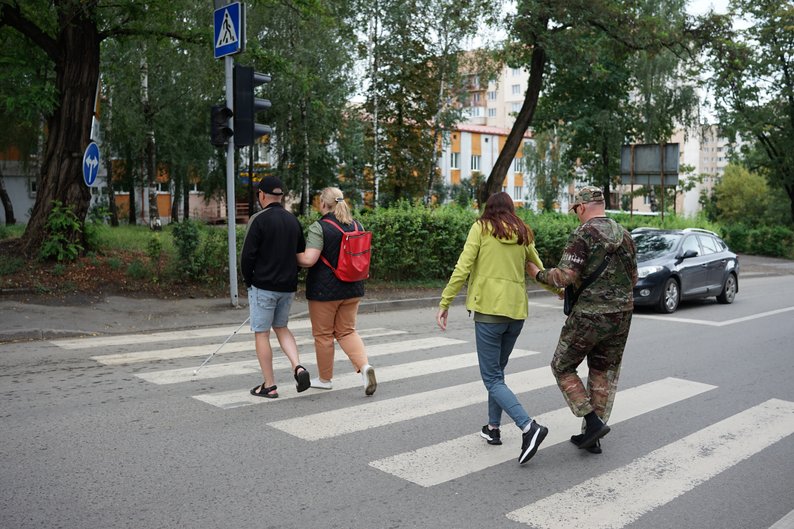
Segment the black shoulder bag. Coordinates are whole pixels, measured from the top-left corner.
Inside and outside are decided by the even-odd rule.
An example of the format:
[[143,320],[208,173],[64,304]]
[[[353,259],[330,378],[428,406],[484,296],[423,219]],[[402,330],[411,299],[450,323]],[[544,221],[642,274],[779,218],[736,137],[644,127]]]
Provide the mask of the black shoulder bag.
[[566,286],[564,290],[564,313],[566,316],[570,314],[581,293],[594,281],[599,277],[608,265],[614,253],[608,253],[602,263],[594,272],[584,279],[579,289],[574,290],[573,285]]

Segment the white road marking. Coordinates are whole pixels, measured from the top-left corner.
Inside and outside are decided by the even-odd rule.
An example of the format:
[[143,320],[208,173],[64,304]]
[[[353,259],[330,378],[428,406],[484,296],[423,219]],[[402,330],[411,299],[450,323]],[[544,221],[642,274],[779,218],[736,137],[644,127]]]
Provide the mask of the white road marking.
[[[261,371],[257,359],[226,363],[208,364],[194,376],[195,368],[181,368],[165,370],[161,370],[134,374],[139,378],[155,384],[171,384],[204,380],[227,376],[251,373]],[[374,345],[367,349],[369,357],[376,357],[383,354],[383,351],[393,351],[391,346],[387,349]],[[289,367],[289,360],[283,356],[279,356],[273,359],[274,369]],[[347,358],[337,345],[335,349],[335,359],[339,362],[348,362]],[[301,362],[312,374],[316,374],[316,363],[308,360]],[[473,365],[477,365],[476,355]],[[416,344],[410,340],[409,345]],[[378,375],[381,370],[386,368],[378,369]]]
[[[273,422],[268,425],[300,438],[313,441],[342,435],[443,412],[487,401],[487,395],[482,382],[478,381],[452,386],[391,399],[374,401],[366,404]],[[506,377],[506,382],[516,394],[557,384],[548,366],[511,374]]]
[[[503,445],[497,446],[487,445],[476,432],[465,436],[371,462],[372,467],[425,487],[436,485],[513,460],[517,460],[520,444],[520,431],[512,424],[504,423],[501,428]],[[613,425],[716,388],[715,386],[674,378],[668,378],[621,391],[616,396],[609,424]],[[539,424],[549,427],[549,433],[539,450],[568,441],[572,433],[578,433],[580,423],[567,407],[535,417]]]
[[[233,333],[240,325],[230,326],[161,332],[149,334],[132,334],[53,340],[49,342],[64,349],[83,349],[101,347],[117,346],[121,344],[129,344],[133,345],[149,343],[196,339],[200,338],[227,337]],[[310,329],[311,325],[310,320],[294,320],[289,322],[288,326],[291,330]],[[238,331],[236,335],[252,334],[250,327],[247,323]]]
[[[215,344],[207,344],[166,349],[159,349],[94,356],[90,358],[104,365],[114,365],[157,361],[198,356],[208,356],[220,346],[222,342]],[[224,345],[217,354],[226,354],[236,352],[249,351],[255,357],[253,338],[240,342],[230,342]],[[362,337],[386,336],[399,334],[403,334],[407,331],[391,330],[386,330],[378,328],[359,330]],[[314,341],[312,337],[296,337],[297,346],[313,345]],[[271,333],[270,346],[275,350],[280,349],[275,334]]]
[[772,526],[768,529],[794,529],[794,510],[792,510]]
[[[750,315],[725,321],[714,321],[679,317],[668,315],[660,315],[640,314],[634,312],[633,318],[638,319],[645,319],[707,326],[718,327],[722,327],[744,322],[776,315],[794,310],[793,306]],[[562,306],[548,304],[535,302],[529,302],[529,305],[538,307],[558,309],[561,310]]]
[[[195,395],[193,398],[221,408],[227,409],[267,402],[276,402],[309,394],[318,394],[364,386],[360,373],[351,372],[335,376],[333,380],[333,388],[329,390],[314,389],[306,390],[312,393],[298,393],[291,383],[284,392],[279,386],[279,399],[267,399],[251,395],[248,391],[237,390],[208,394]],[[385,383],[424,375],[435,372],[449,371],[478,365],[476,353],[465,353],[457,355],[418,361],[410,363],[381,367],[375,366],[376,377],[379,385]],[[518,358],[540,354],[540,352],[515,349],[510,358]],[[338,354],[335,361],[349,364],[348,359],[341,352],[341,359]],[[310,371],[314,372],[309,364],[305,364]]]
[[794,432],[794,403],[775,399],[771,399],[656,450],[624,466],[588,480],[563,492],[555,494],[507,514],[508,519],[539,529],[553,529],[561,527],[597,527],[603,529],[619,529],[637,520],[644,514],[671,501],[734,465],[750,457]]
[[678,323],[688,323],[694,325],[705,325],[709,327],[724,327],[737,324],[777,315],[794,310],[794,307],[786,307],[781,309],[772,310],[765,312],[759,312],[759,313],[723,321],[698,320],[691,318],[680,318],[673,316],[655,316],[651,314],[640,314],[634,313],[634,317],[646,320],[672,321]]

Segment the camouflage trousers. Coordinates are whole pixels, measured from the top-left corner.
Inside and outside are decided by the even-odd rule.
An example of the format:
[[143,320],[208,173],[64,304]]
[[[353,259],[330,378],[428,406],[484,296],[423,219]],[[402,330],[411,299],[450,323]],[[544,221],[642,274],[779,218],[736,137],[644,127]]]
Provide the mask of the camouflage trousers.
[[[632,311],[601,314],[586,314],[574,311],[567,319],[562,329],[558,344],[551,363],[551,369],[569,407],[576,416],[583,417],[593,410],[605,423],[609,419],[617,386],[623,354],[629,332],[632,316]],[[576,370],[586,357],[588,368],[588,378],[586,389]]]

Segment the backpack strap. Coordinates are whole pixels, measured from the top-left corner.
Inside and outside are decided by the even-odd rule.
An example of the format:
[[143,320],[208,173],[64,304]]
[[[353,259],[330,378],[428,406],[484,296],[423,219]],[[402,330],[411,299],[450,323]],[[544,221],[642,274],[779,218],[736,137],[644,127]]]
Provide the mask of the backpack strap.
[[332,225],[337,228],[340,232],[345,233],[344,229],[337,223],[332,220],[328,218],[323,218],[322,221]]
[[[341,233],[347,233],[339,224],[328,218],[323,218],[322,221],[330,224],[337,228]],[[353,220],[352,223],[355,229],[360,230],[358,231],[363,231],[363,226],[355,220]]]

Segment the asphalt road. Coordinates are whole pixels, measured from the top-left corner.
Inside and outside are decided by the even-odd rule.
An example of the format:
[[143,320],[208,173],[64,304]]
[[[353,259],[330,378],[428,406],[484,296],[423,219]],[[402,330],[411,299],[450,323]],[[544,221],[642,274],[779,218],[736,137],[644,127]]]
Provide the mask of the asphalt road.
[[[509,379],[529,413],[552,430],[535,459],[519,467],[517,430],[503,418],[504,446],[491,447],[476,435],[486,418],[485,392],[477,371],[472,323],[462,306],[454,305],[446,333],[435,328],[433,307],[362,314],[358,323],[380,380],[376,395],[368,398],[341,351],[337,357],[334,390],[296,393],[282,354],[276,362],[280,399],[250,398],[248,390],[260,382],[249,334],[241,330],[194,378],[193,371],[238,325],[201,330],[45,340],[0,345],[0,391],[3,399],[0,444],[0,527],[134,528],[360,528],[599,527],[659,528],[688,527],[740,529],[792,527],[794,504],[794,359],[793,355],[794,275],[743,278],[735,304],[725,306],[711,301],[686,303],[672,316],[637,310],[627,349],[610,432],[599,457],[581,452],[566,440],[580,425],[567,408],[547,369],[564,317],[556,297],[533,297],[527,322],[508,369]],[[306,319],[292,320],[306,366],[316,374]]]

